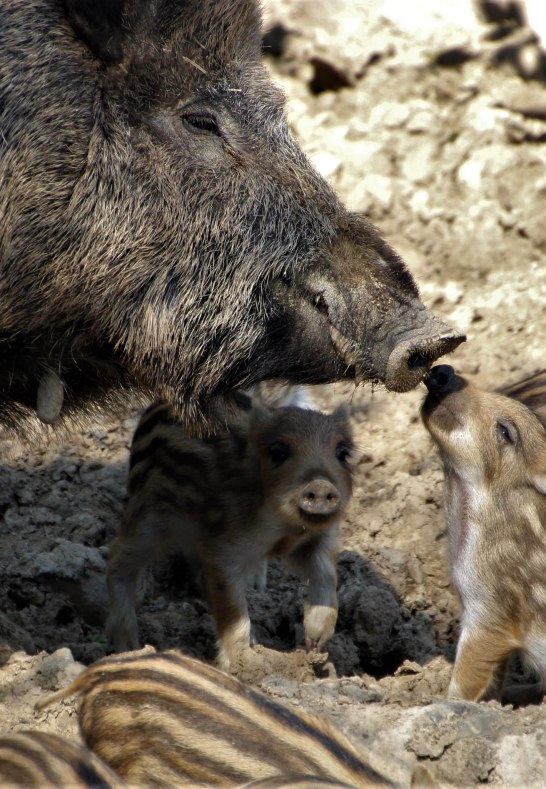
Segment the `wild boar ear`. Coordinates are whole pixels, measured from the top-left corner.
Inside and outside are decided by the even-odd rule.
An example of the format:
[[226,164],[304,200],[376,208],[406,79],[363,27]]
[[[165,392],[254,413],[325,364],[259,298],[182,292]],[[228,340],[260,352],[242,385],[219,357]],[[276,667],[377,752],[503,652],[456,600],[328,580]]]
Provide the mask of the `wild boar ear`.
[[127,33],[123,30],[122,19],[126,0],[64,0],[68,18],[77,35],[84,41],[96,56],[106,63],[119,63],[123,57],[123,41]]

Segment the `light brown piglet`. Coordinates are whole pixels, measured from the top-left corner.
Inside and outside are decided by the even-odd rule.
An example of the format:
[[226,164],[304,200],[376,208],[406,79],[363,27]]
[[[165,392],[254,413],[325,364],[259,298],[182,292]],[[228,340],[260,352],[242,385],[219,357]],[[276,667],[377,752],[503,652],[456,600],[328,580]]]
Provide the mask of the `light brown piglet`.
[[461,628],[454,668],[448,692],[451,697],[475,700],[502,692],[507,663],[514,650],[520,650],[525,661],[537,671],[543,687],[546,677],[546,430],[534,409],[544,404],[545,376],[538,375],[505,389],[506,393],[482,391],[460,376],[449,365],[438,365],[431,370],[426,382],[429,391],[422,408],[423,421],[440,451],[444,467],[446,491],[445,508],[452,579],[462,606]]

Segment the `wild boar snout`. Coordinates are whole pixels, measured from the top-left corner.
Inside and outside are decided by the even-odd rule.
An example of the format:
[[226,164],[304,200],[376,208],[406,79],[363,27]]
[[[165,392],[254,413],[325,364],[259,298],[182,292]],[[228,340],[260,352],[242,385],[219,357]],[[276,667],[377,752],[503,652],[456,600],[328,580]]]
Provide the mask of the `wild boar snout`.
[[[428,334],[423,337],[416,337],[409,333],[409,338],[396,345],[389,355],[386,369],[385,382],[387,389],[398,392],[408,391],[417,385],[424,377],[435,360],[444,355],[451,352],[467,339],[465,335],[454,332],[432,314],[427,314],[426,327]],[[449,365],[440,365],[440,367],[449,367]]]

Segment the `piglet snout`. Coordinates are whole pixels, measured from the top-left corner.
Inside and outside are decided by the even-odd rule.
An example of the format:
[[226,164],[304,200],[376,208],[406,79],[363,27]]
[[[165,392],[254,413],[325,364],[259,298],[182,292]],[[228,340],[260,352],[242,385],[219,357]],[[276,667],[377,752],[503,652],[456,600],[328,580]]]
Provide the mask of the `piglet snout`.
[[336,512],[340,507],[341,502],[340,495],[336,487],[329,480],[319,478],[313,480],[305,485],[299,496],[298,504],[301,510],[305,513],[311,515],[330,515]]
[[425,377],[424,382],[430,392],[441,394],[451,391],[455,388],[457,377],[454,368],[449,365],[438,365],[433,367]]

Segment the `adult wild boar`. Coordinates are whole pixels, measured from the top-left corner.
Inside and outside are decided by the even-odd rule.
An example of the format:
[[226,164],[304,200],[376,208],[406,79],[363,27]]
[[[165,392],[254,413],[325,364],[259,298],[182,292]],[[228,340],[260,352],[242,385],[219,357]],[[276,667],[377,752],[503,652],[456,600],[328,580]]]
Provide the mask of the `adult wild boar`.
[[64,388],[63,415],[91,402],[118,401],[128,387],[169,400],[186,422],[207,415],[235,387],[274,377],[315,384],[342,378],[374,379],[399,392],[415,386],[431,362],[464,339],[427,312],[403,263],[363,217],[348,211],[311,166],[288,131],[280,93],[270,81],[260,61],[260,20],[256,0],[0,0],[0,366],[2,373],[0,417],[13,422],[35,408],[39,390],[53,381],[53,401]]

